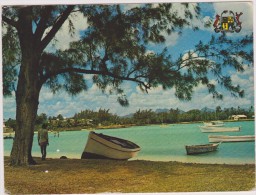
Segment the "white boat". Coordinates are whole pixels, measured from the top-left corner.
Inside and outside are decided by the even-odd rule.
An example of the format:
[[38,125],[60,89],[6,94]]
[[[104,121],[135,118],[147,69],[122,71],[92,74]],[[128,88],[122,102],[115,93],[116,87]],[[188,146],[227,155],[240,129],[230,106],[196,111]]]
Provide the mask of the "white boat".
[[248,135],[236,136],[220,135],[210,135],[208,136],[209,142],[246,142],[255,141],[255,135]]
[[236,132],[241,130],[241,127],[219,127],[203,126],[199,126],[201,130],[201,132],[205,133],[208,132],[206,133],[211,132]]
[[213,127],[220,127],[224,126],[224,122],[220,121],[212,121],[208,122],[204,122],[204,126]]
[[187,145],[185,146],[187,154],[187,155],[198,154],[210,152],[216,151],[217,150],[220,143],[216,144],[212,144],[196,145]]
[[107,158],[112,159],[126,160],[131,158],[137,155],[137,154],[141,149],[138,145],[130,141],[102,134],[102,133],[99,134],[92,131],[88,134],[88,139],[84,150],[81,157],[83,159],[103,159]]

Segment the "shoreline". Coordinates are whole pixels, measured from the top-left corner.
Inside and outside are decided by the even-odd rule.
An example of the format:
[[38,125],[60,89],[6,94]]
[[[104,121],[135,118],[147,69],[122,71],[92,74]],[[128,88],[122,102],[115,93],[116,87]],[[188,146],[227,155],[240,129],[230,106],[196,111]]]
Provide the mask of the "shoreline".
[[[191,124],[202,123],[206,121],[191,121],[189,122],[181,122],[175,123],[153,124],[149,124],[139,125],[133,124],[115,125],[104,126],[88,127],[89,128],[84,127],[80,127],[77,129],[72,128],[67,130],[64,129],[66,128],[61,128],[65,130],[61,130],[61,129],[52,130],[53,132],[56,131],[89,131],[93,130],[98,131],[96,130],[113,129],[119,129],[133,127],[153,126],[163,126],[161,125],[167,126],[172,125],[187,124]],[[220,120],[218,121],[229,122],[241,122],[256,121],[253,119],[245,119],[243,120]]]
[[[143,159],[129,159],[131,160],[126,160],[127,162],[138,161],[143,161],[155,163],[176,163],[187,164],[204,165],[219,165],[236,166],[256,166],[256,164],[254,163],[243,163],[239,164],[233,163],[214,163],[196,162],[184,162],[175,160],[173,161],[165,160],[167,161],[162,160],[162,161],[153,160]],[[72,158],[67,157],[67,160],[103,160],[101,159],[86,159],[76,158],[70,157]],[[61,160],[60,157],[50,157],[46,159],[53,160]],[[33,158],[38,159],[42,158],[39,156],[33,156]],[[10,157],[5,155],[4,158],[5,159],[11,158]],[[107,159],[107,160],[120,161],[122,160]],[[40,159],[39,161],[41,161]]]
[[[202,123],[206,121],[191,121],[189,122],[180,122],[176,123],[152,124],[137,125],[135,124],[126,124],[120,125],[122,124],[104,126],[100,125],[102,126],[89,127],[85,126],[73,127],[66,127],[61,128],[51,129],[48,131],[54,133],[54,132],[73,131],[94,131],[108,129],[119,129],[133,127],[151,126],[162,125],[167,126],[172,125],[187,124],[191,124]],[[218,121],[229,122],[241,122],[256,121],[253,119],[245,119],[243,120],[220,120]],[[16,133],[12,130],[8,130],[10,131],[4,132],[3,133],[4,136],[13,135]],[[37,133],[37,129],[33,132]]]
[[[192,121],[190,122],[183,122],[175,123],[153,124],[149,124],[139,125],[133,124],[115,125],[104,126],[88,127],[77,127],[77,129],[73,128],[63,128],[51,130],[52,132],[71,131],[92,131],[112,129],[120,129],[132,127],[136,127],[151,126],[167,126],[183,124],[191,124],[202,123],[206,121]],[[231,120],[221,120],[219,121],[228,122],[241,122],[256,121],[253,119],[247,119],[243,120],[237,120],[239,121]]]

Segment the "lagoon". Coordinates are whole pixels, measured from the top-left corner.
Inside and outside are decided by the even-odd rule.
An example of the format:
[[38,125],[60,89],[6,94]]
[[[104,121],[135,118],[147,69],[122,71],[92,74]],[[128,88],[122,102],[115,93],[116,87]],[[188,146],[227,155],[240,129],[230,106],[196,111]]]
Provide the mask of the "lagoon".
[[[97,132],[130,140],[141,146],[141,150],[137,156],[131,160],[171,161],[195,163],[222,164],[255,164],[255,142],[246,142],[224,143],[221,144],[218,151],[199,155],[186,155],[185,145],[205,144],[208,143],[208,136],[210,133],[202,133],[199,127],[202,123],[196,123],[192,124],[178,124],[162,125],[138,126],[126,128],[97,130]],[[66,156],[69,158],[80,158],[86,143],[89,131],[85,130],[86,131],[68,131],[60,132],[60,137],[56,136],[52,133],[49,133],[49,140],[50,144],[47,149],[47,158],[58,158],[61,156]],[[243,122],[226,122],[225,126],[241,126],[241,132],[233,132],[211,133],[215,135],[254,135],[254,121],[245,121]],[[6,156],[10,155],[13,140],[8,139],[4,139],[4,155]],[[37,143],[37,135],[35,133],[32,154],[34,156],[40,156],[40,149]]]

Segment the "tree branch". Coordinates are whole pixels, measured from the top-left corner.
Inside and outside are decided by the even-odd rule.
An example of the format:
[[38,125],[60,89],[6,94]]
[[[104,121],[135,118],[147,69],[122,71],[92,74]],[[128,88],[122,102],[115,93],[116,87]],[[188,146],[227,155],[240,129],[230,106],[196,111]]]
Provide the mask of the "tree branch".
[[148,85],[144,82],[136,78],[139,78],[137,77],[134,78],[130,77],[122,76],[114,74],[113,73],[99,70],[89,70],[78,68],[67,68],[63,69],[59,69],[61,70],[50,72],[52,73],[45,74],[41,81],[42,84],[46,82],[46,80],[52,77],[56,76],[60,74],[72,72],[87,74],[91,74],[100,75],[109,76],[113,78],[115,78],[121,80],[132,81],[144,86],[145,88],[145,90],[150,89],[150,85]]
[[36,40],[41,42],[41,39],[47,27],[46,25],[47,21],[49,18],[53,9],[54,8],[50,6],[46,6],[44,9],[44,10],[41,16],[40,17],[40,21],[38,23],[34,22],[37,24],[37,28],[35,32],[35,38]]
[[[183,60],[179,63],[179,68],[175,71],[179,71],[185,67],[187,67],[190,65],[188,64],[184,64],[186,61],[192,61],[197,59],[201,60],[200,59],[206,60],[210,60],[206,58],[211,57],[221,56],[219,55],[221,54],[214,54],[216,55],[212,54],[211,55],[207,55],[194,57]],[[183,63],[184,65],[182,66]]]
[[2,20],[6,23],[16,28],[17,30],[18,23],[15,21],[10,19],[5,16],[2,16]]
[[59,18],[53,26],[49,33],[48,33],[42,41],[41,44],[41,48],[39,49],[43,50],[46,47],[56,34],[59,30],[70,14],[74,8],[76,6],[72,5],[69,5],[71,6],[68,6],[66,10],[62,13],[61,17]]

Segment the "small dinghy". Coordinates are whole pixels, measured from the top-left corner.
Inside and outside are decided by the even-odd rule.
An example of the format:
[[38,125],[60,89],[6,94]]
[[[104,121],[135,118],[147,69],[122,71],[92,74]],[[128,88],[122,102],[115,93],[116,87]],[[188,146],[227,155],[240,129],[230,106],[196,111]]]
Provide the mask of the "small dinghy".
[[205,126],[200,126],[201,132],[205,133],[209,133],[222,132],[236,132],[241,130],[241,127],[221,127]]
[[208,138],[209,138],[209,142],[251,142],[255,141],[255,135],[246,135],[236,136],[220,135],[209,135]]
[[199,154],[203,153],[212,152],[217,150],[220,143],[216,144],[212,144],[196,145],[189,145],[191,146],[186,145],[185,147],[186,149],[187,155],[195,154]]

